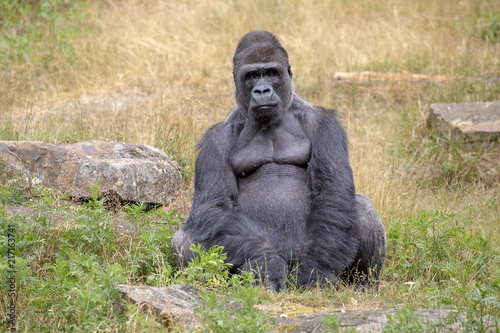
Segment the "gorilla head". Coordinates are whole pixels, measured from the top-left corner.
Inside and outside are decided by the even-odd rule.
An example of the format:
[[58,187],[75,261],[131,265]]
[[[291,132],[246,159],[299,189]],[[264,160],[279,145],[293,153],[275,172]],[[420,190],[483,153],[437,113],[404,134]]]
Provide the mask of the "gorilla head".
[[259,126],[266,127],[278,121],[291,104],[293,88],[292,83],[292,73],[287,53],[274,35],[267,31],[257,30],[245,35],[239,42],[233,58],[233,73],[236,89],[236,99],[242,113],[248,119],[254,120]]

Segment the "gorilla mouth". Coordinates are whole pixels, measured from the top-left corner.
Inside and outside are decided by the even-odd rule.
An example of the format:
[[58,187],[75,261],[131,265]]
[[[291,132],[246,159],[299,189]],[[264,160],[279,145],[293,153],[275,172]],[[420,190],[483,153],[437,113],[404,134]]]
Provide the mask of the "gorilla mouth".
[[263,104],[265,105],[261,105],[255,108],[258,111],[265,111],[276,108],[277,106],[277,104]]

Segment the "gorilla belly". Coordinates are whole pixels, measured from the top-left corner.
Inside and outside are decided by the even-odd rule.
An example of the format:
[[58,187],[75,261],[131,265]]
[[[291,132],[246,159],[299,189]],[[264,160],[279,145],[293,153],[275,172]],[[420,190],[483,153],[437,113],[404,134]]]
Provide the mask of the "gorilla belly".
[[249,176],[238,178],[238,185],[239,190],[238,203],[238,208],[241,213],[249,217],[254,221],[270,231],[274,231],[283,238],[295,237],[301,234],[301,230],[303,231],[306,218],[310,208],[309,204],[310,200],[307,182],[307,176],[305,168],[289,164],[267,163],[262,166]]

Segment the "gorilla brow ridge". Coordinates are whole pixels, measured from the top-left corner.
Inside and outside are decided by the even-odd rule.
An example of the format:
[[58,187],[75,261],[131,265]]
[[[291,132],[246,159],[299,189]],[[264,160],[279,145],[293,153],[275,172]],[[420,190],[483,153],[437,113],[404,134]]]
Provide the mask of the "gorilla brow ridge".
[[[236,67],[239,67],[238,64],[242,59],[254,59],[250,62],[269,62],[267,61],[276,59],[277,51],[282,52],[281,56],[284,56],[286,61],[286,66],[290,67],[288,60],[288,54],[284,47],[280,43],[278,39],[270,32],[262,30],[256,30],[250,32],[243,37],[238,44],[233,59],[233,66],[236,72]],[[244,63],[248,63],[248,61],[244,61]]]

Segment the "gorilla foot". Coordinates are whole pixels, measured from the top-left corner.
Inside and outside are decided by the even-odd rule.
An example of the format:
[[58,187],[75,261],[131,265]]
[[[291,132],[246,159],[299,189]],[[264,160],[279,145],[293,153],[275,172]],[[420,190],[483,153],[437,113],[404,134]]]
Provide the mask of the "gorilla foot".
[[279,256],[275,255],[276,256],[265,257],[250,261],[247,260],[241,270],[252,272],[256,275],[257,278],[260,277],[259,283],[263,283],[270,292],[277,292],[285,289],[285,281],[288,274],[288,265],[286,261]]
[[301,265],[303,266],[299,266],[296,275],[296,282],[298,286],[303,287],[313,287],[317,285],[322,286],[320,287],[326,286],[331,284],[335,284],[338,282],[338,278],[332,273],[322,272],[315,268],[309,267],[305,267],[305,265]]

